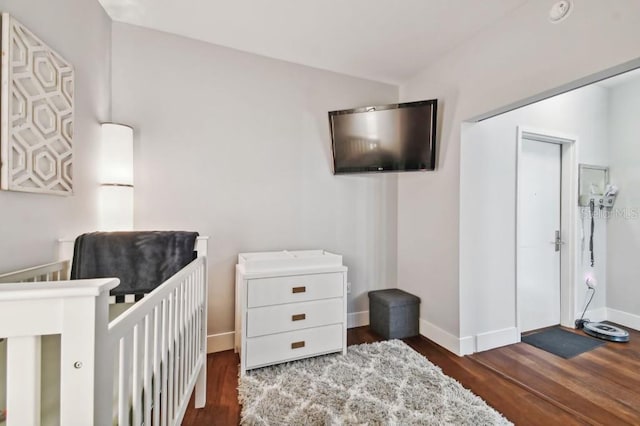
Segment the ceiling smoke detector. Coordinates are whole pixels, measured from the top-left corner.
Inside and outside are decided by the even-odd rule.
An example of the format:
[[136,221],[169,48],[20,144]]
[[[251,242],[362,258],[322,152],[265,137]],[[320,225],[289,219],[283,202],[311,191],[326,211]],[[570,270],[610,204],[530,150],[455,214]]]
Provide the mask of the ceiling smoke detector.
[[570,0],[563,0],[554,4],[551,9],[549,13],[549,20],[553,23],[558,23],[562,21],[567,18],[573,8],[573,6]]

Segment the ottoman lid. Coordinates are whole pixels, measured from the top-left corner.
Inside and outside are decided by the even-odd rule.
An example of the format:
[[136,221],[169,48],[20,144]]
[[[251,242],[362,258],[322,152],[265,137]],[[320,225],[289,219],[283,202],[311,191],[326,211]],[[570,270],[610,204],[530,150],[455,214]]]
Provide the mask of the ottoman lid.
[[415,304],[420,304],[420,298],[416,296],[399,289],[389,289],[370,291],[368,294],[370,300],[384,305],[390,307],[396,307]]

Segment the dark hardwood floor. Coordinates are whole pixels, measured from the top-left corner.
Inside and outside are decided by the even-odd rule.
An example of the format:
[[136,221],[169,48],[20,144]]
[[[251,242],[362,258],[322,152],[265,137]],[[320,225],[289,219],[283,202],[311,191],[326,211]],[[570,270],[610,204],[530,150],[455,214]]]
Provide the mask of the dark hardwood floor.
[[[640,425],[640,332],[631,331],[631,342],[626,344],[608,343],[591,351],[566,360],[526,344],[521,343],[465,357],[458,357],[421,336],[404,339],[406,343],[437,365],[447,374],[475,393],[517,425]],[[182,425],[235,425],[239,423],[240,407],[237,400],[238,372],[238,357],[232,350],[208,355],[208,383],[207,406],[195,411],[192,400]],[[367,326],[348,330],[348,345],[381,340]]]
[[[630,343],[609,343],[570,359],[564,359],[526,344],[521,343],[472,355],[472,359],[495,372],[504,378],[547,400],[563,410],[572,414],[576,419],[588,424],[619,425],[640,425],[640,333],[630,329]],[[577,330],[566,329],[575,333],[583,334]]]

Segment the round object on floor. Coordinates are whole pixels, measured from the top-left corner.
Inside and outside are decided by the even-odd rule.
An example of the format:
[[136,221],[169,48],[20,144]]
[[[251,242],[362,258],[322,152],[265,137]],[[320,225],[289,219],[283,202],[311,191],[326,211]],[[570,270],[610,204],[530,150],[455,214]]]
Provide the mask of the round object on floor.
[[605,340],[616,342],[629,342],[629,334],[627,331],[615,326],[598,322],[590,322],[584,324],[584,332],[592,336]]

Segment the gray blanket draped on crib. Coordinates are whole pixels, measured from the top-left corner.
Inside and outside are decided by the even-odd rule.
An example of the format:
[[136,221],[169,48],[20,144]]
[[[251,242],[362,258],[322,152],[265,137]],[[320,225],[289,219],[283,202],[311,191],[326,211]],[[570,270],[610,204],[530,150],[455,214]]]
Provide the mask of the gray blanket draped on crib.
[[194,249],[196,239],[199,234],[195,232],[173,231],[136,231],[134,232],[94,232],[81,235],[75,241],[71,275],[71,279],[84,279],[116,277],[120,279],[120,285],[111,291],[111,295],[120,296],[129,294],[142,295],[150,292],[196,258]]

